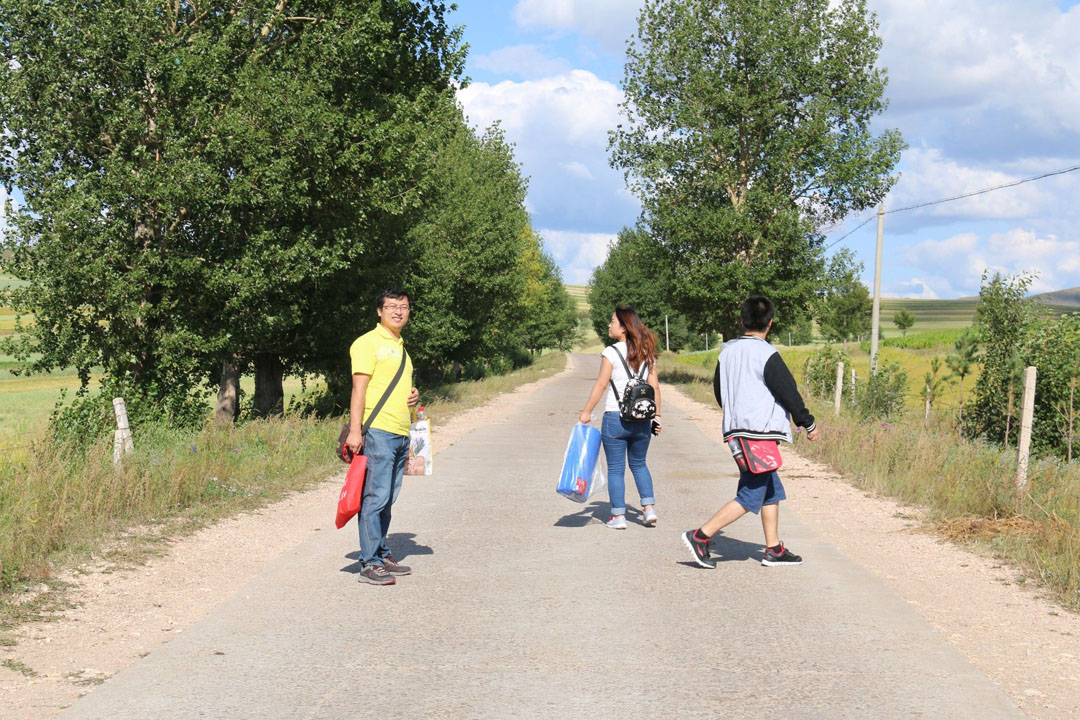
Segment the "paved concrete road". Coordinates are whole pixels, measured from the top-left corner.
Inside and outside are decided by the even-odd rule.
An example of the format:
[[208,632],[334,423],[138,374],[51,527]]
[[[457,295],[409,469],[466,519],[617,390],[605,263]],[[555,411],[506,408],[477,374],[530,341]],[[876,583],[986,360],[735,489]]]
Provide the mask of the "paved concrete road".
[[713,542],[724,559],[714,571],[691,565],[678,534],[702,521],[735,492],[734,466],[725,448],[709,441],[672,405],[664,408],[666,431],[649,452],[661,519],[656,529],[645,528],[633,509],[627,531],[606,530],[607,502],[576,505],[553,492],[567,437],[599,364],[596,357],[576,357],[577,369],[521,401],[512,421],[483,427],[437,456],[435,477],[409,479],[396,507],[391,540],[398,557],[415,571],[390,588],[358,584],[356,522],[337,532],[332,523],[335,497],[327,495],[327,525],[177,638],[88,694],[60,716],[67,719],[276,718],[597,718],[649,715],[668,718],[1020,718],[1017,708],[898,597],[798,522],[798,491],[781,511],[782,538],[807,561],[799,568],[760,567],[761,531],[756,517],[744,517]]

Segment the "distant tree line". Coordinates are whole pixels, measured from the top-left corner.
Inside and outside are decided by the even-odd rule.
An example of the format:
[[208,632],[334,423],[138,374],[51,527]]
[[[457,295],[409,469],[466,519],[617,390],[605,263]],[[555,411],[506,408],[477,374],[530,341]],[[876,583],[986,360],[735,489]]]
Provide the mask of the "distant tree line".
[[[526,183],[499,128],[478,135],[469,129],[455,100],[465,56],[459,29],[447,24],[445,3],[429,0],[369,3],[113,0],[89,5],[11,0],[0,5],[0,106],[4,108],[0,177],[9,192],[18,187],[25,201],[9,213],[3,269],[29,283],[11,294],[14,309],[35,319],[8,345],[33,373],[74,366],[85,385],[93,372],[102,376],[101,399],[123,394],[130,411],[195,423],[205,415],[207,393],[235,391],[241,375],[255,375],[254,416],[281,413],[284,375],[324,375],[338,401],[349,385],[347,350],[352,339],[374,326],[373,298],[384,284],[401,284],[414,293],[415,312],[405,334],[409,350],[423,378],[438,379],[469,363],[518,363],[538,349],[567,346],[575,331],[574,307],[523,208]],[[236,402],[218,409],[223,416],[237,416]]]

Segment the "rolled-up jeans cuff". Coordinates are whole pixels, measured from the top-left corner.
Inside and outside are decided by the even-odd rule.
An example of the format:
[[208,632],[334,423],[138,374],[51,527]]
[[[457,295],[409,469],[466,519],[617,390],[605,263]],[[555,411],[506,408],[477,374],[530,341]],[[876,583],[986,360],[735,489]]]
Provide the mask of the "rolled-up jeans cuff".
[[625,515],[626,511],[626,507],[620,508],[616,508],[612,507],[611,511],[611,515],[614,516]]
[[641,498],[641,503],[642,507],[649,505],[655,505],[655,498],[651,497]]

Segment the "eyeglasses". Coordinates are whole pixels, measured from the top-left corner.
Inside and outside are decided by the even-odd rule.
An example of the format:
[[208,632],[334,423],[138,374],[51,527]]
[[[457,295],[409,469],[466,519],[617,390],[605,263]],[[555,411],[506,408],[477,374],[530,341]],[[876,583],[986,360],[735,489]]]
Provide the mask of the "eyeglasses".
[[391,312],[401,311],[404,312],[410,312],[410,305],[406,304],[401,305],[391,304],[386,304],[383,306],[383,310]]

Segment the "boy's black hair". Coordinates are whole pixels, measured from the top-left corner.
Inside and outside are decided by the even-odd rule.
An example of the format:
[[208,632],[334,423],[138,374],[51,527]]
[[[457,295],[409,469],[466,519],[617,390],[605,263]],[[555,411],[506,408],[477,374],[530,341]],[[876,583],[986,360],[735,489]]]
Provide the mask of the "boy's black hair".
[[408,292],[397,286],[389,286],[378,294],[376,301],[376,308],[382,309],[387,298],[397,300],[404,299],[409,300],[411,305],[411,299]]
[[775,309],[773,303],[766,297],[759,295],[755,295],[748,298],[743,302],[740,312],[742,324],[747,331],[760,332],[766,330],[774,316]]

